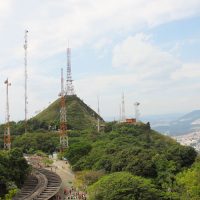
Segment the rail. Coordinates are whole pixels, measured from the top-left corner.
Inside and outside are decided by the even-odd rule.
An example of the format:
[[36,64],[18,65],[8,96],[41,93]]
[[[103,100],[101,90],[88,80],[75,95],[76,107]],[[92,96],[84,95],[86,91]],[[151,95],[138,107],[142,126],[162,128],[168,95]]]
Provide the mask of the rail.
[[58,193],[59,189],[60,191],[61,184],[62,182],[60,177],[55,173],[51,171],[44,169],[35,169],[25,182],[24,186],[21,190],[13,199],[14,200],[48,200]]

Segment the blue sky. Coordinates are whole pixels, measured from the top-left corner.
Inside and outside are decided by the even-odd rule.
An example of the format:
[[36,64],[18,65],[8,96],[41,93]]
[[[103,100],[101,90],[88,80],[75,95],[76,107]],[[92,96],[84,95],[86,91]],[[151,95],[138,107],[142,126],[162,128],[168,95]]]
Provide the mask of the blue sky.
[[29,117],[48,106],[50,102],[57,99],[60,88],[60,67],[66,68],[66,48],[69,39],[72,50],[72,74],[77,95],[95,110],[97,106],[97,96],[100,96],[101,113],[104,118],[119,118],[119,107],[122,92],[124,90],[126,106],[126,116],[134,116],[134,110],[133,103],[138,100],[141,104],[140,109],[141,115],[146,115],[189,112],[200,107],[200,4],[199,0],[186,1],[182,0],[125,0],[121,1],[111,0],[61,0],[57,1],[51,0],[28,0],[9,0],[5,1],[1,0],[0,5],[0,58],[0,92],[0,122],[5,120],[5,89],[4,80],[8,77],[13,85],[10,89],[10,110],[11,120],[19,120],[24,118],[24,91],[23,87],[24,81],[23,48],[25,28],[29,30],[28,39],[28,72],[29,76],[28,83],[28,112]]

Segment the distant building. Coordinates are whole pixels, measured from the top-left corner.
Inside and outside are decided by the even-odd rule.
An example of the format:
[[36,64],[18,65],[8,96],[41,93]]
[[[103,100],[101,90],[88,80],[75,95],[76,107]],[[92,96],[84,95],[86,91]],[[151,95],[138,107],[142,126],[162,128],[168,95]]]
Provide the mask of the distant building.
[[126,119],[125,123],[130,124],[136,124],[136,119],[134,118],[129,118],[127,119]]

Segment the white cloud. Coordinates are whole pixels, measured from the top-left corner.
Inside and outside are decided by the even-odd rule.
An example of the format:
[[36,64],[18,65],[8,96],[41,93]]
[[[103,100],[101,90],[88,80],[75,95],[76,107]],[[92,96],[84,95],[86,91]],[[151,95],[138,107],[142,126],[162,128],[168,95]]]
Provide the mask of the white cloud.
[[112,62],[114,67],[120,68],[124,70],[127,70],[132,71],[146,78],[155,76],[158,78],[164,74],[165,76],[169,76],[169,73],[173,70],[178,66],[179,66],[179,61],[172,55],[168,52],[162,50],[155,45],[150,41],[150,37],[141,33],[131,37],[129,37],[120,43],[115,46],[113,52],[113,60]]
[[171,77],[173,78],[171,79],[178,80],[186,78],[200,78],[200,63],[185,63],[187,64],[183,64],[183,66],[172,73]]

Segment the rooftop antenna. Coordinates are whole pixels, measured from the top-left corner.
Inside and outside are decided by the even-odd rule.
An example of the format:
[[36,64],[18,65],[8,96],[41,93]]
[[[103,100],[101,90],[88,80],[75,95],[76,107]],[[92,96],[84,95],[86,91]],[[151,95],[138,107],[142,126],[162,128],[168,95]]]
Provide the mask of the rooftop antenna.
[[135,110],[135,116],[136,122],[139,122],[139,115],[140,117],[139,107],[140,103],[139,102],[135,102],[134,104]]
[[97,131],[100,132],[100,119],[99,118],[100,114],[99,101],[99,96],[97,96],[98,106],[98,113],[97,126]]
[[8,89],[10,85],[11,87],[11,83],[9,83],[8,78],[7,79],[4,83],[6,84],[6,122],[4,134],[4,149],[9,150],[11,149],[11,145],[10,132],[10,127],[9,123],[10,119],[9,108],[9,102]]
[[24,58],[24,62],[25,72],[24,70],[25,74],[24,73],[25,77],[25,86],[24,84],[25,90],[25,134],[27,131],[27,119],[28,111],[27,107],[28,103],[27,88],[27,81],[28,77],[27,68],[27,49],[28,43],[27,38],[28,30],[25,30],[25,34],[24,39],[25,39],[24,48],[25,53]]
[[60,100],[61,104],[60,115],[60,150],[62,153],[64,149],[68,147],[68,143],[67,128],[66,111],[65,97],[64,84],[63,72],[63,68],[61,68],[61,90],[60,95],[61,99]]
[[72,77],[71,70],[71,49],[69,47],[69,43],[68,41],[67,56],[67,73],[66,88],[66,95],[71,96],[75,94],[74,89]]
[[122,122],[125,122],[126,117],[125,116],[125,104],[124,95],[124,91],[122,94],[122,114],[121,112],[122,116]]

